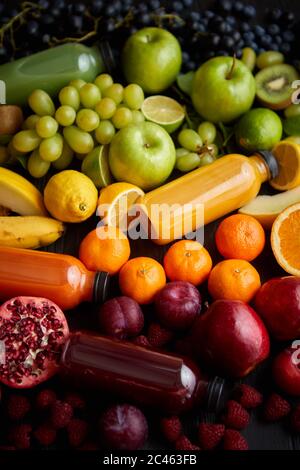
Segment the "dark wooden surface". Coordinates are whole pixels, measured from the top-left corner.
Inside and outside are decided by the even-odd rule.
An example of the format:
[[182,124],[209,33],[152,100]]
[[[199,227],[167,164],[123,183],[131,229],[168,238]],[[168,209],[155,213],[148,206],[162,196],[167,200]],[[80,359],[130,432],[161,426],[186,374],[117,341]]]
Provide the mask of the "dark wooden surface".
[[[266,424],[261,421],[258,413],[252,413],[251,423],[244,433],[252,450],[285,450],[300,449],[300,437],[292,436],[284,424]],[[66,235],[54,245],[47,250],[67,253],[77,255],[81,239],[90,230],[94,228],[97,221],[94,219],[85,224],[68,226]],[[264,253],[254,264],[258,268],[263,280],[282,274],[282,273],[268,247]],[[133,257],[142,255],[149,256],[161,261],[167,247],[162,248],[148,241],[138,241],[131,244]],[[264,364],[246,380],[267,394],[273,387],[272,380],[270,374],[270,369],[267,364]],[[265,13],[266,8],[275,8],[276,6],[293,10],[300,18],[300,0],[260,0],[255,2],[261,15]],[[191,415],[185,417],[185,426],[190,435],[195,434],[196,423],[203,419],[211,421],[213,416],[203,413],[199,410],[195,410]],[[86,307],[80,308],[69,316],[72,325],[76,328],[90,327]],[[219,260],[214,244],[214,233],[218,223],[214,223],[205,228],[205,245],[213,256],[214,262]],[[150,432],[150,439],[147,445],[147,449],[163,449],[163,442],[153,426]],[[197,1],[200,9],[210,6],[212,1]],[[284,345],[273,345],[273,352],[284,347]]]

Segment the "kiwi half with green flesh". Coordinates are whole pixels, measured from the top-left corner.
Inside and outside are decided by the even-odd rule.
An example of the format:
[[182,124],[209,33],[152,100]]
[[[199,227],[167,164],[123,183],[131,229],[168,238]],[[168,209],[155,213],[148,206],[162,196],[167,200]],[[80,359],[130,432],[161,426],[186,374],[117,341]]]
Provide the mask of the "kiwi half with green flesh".
[[299,79],[299,75],[296,69],[292,66],[285,64],[278,64],[265,68],[258,72],[255,77],[256,83],[256,95],[260,102],[269,108],[276,110],[284,109],[291,104],[292,96],[295,90],[292,86],[293,82]]

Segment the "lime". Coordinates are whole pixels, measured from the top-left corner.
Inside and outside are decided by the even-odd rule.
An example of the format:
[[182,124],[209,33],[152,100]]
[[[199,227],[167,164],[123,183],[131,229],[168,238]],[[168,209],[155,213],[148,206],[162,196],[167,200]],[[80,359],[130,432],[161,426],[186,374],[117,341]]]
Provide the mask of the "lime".
[[249,111],[241,118],[237,125],[235,134],[237,143],[245,149],[249,151],[262,150],[270,150],[279,142],[282,136],[282,123],[280,118],[274,111],[263,108],[257,108]]
[[151,96],[145,99],[141,109],[146,119],[147,120],[158,124],[170,133],[171,133],[178,129],[184,120],[185,116],[184,108],[175,100],[171,98],[164,96],[158,95],[154,95],[156,96]]
[[97,188],[105,187],[112,183],[112,179],[108,163],[108,146],[101,145],[97,147],[86,156],[83,161],[81,171],[92,180]]
[[300,134],[300,115],[296,116],[290,117],[284,120],[283,123],[284,132],[289,136],[298,135]]
[[177,80],[177,84],[181,91],[182,91],[188,95],[191,95],[192,91],[194,76],[195,76],[195,72],[194,71],[190,71],[185,74],[182,74],[178,75]]

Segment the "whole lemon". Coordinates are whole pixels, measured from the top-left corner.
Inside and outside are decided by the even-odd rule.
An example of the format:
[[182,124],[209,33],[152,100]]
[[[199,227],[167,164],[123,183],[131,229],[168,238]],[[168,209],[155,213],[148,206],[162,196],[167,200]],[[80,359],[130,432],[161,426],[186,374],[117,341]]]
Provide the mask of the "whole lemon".
[[47,209],[53,217],[63,222],[76,223],[83,222],[94,214],[97,206],[98,192],[93,182],[86,175],[74,170],[65,170],[51,177],[44,190],[44,201]]

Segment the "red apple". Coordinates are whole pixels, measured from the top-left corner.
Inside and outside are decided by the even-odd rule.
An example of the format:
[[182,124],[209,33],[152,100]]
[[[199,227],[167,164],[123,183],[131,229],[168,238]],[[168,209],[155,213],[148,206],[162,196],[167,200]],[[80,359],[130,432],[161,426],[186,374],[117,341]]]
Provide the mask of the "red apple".
[[273,363],[273,377],[277,385],[285,392],[290,395],[296,396],[300,396],[300,349],[290,347],[281,352],[275,359]]
[[262,285],[257,294],[255,300],[255,305],[257,311],[263,319],[271,335],[278,340],[291,340],[300,337],[300,278],[291,276],[272,279]]
[[244,377],[254,369],[257,365],[268,357],[270,349],[270,345],[269,336],[263,322],[253,309],[245,303],[240,301],[218,300],[213,303],[204,315],[199,317],[196,321],[193,330],[192,339],[195,351],[201,361],[201,358],[208,367],[212,367],[218,371],[232,377]]

